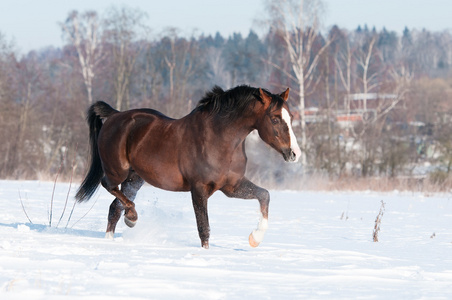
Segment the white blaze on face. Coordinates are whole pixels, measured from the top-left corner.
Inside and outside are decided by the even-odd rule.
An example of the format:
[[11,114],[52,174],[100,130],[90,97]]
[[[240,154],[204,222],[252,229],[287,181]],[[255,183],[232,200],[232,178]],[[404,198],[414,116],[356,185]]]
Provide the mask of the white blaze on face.
[[301,150],[298,144],[297,139],[294,133],[292,128],[290,116],[288,112],[285,108],[282,108],[282,117],[283,121],[287,124],[289,130],[290,140],[290,146],[291,150],[295,153],[296,157],[295,161],[296,163],[301,155]]

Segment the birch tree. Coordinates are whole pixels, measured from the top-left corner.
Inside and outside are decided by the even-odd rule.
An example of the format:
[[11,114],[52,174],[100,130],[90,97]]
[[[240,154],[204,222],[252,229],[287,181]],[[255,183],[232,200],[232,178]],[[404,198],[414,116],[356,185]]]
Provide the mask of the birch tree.
[[370,70],[371,64],[371,60],[376,54],[374,50],[374,46],[376,41],[376,36],[373,36],[368,45],[367,44],[367,49],[363,49],[357,53],[356,57],[358,66],[361,68],[362,74],[359,79],[362,83],[362,93],[363,97],[362,100],[363,106],[362,108],[365,113],[367,110],[367,94],[377,88],[381,83],[376,79],[380,72],[371,72]]
[[344,44],[335,54],[334,59],[336,70],[343,88],[345,91],[345,101],[344,108],[348,116],[350,113],[350,98],[352,82],[352,64],[353,50],[351,49],[350,42],[348,36],[345,36],[343,43]]
[[83,78],[87,93],[88,103],[90,105],[93,101],[92,91],[93,81],[95,74],[95,69],[102,59],[102,45],[100,25],[100,21],[96,12],[92,11],[88,11],[80,15],[77,11],[72,11],[69,15],[65,22],[61,24],[62,29],[70,43],[75,47],[80,65]]

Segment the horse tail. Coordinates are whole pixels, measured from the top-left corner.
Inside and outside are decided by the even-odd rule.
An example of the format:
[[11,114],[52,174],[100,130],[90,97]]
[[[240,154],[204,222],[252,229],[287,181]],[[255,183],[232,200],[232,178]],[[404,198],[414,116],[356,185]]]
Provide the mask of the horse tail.
[[90,106],[87,113],[87,122],[89,126],[90,151],[91,153],[91,162],[89,170],[86,176],[78,190],[75,197],[78,202],[88,201],[97,189],[104,175],[104,173],[98,149],[98,136],[103,124],[103,120],[118,112],[105,102],[99,101]]

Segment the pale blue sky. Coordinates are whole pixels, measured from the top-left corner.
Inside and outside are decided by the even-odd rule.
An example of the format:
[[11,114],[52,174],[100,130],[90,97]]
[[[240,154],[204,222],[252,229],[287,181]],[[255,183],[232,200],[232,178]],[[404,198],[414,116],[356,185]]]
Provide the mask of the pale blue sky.
[[[168,27],[176,27],[187,33],[191,32],[195,29],[206,34],[214,34],[219,30],[226,38],[233,32],[240,32],[245,35],[251,30],[259,31],[253,21],[260,18],[264,11],[262,7],[263,0],[225,0],[219,1],[207,0],[68,0],[0,0],[0,32],[4,34],[8,40],[13,39],[18,49],[22,52],[51,45],[60,47],[63,43],[58,22],[64,21],[70,11],[75,9],[81,12],[90,9],[102,13],[109,7],[113,5],[119,6],[123,4],[135,8],[139,8],[148,14],[148,24],[156,35]],[[378,30],[384,26],[390,30],[394,30],[400,33],[405,26],[420,29],[424,28],[435,31],[439,31],[452,28],[452,0],[325,0],[326,10],[323,18],[324,30],[334,24],[347,29],[354,29],[359,25],[367,24],[371,29],[374,25]]]

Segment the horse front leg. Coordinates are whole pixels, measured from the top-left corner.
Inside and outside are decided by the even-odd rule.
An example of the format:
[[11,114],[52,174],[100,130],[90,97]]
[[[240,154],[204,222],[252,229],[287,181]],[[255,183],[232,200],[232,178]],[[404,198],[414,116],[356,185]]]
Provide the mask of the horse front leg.
[[257,247],[263,240],[266,231],[268,227],[268,210],[269,206],[270,196],[268,191],[256,185],[247,179],[243,177],[235,186],[230,185],[226,186],[221,190],[226,196],[235,198],[248,199],[258,199],[260,205],[260,209],[261,215],[257,227],[249,236],[249,244],[253,247]]
[[209,186],[198,186],[191,191],[193,205],[197,224],[198,232],[199,236],[201,240],[201,246],[206,249],[209,248],[210,228],[208,217],[208,211],[207,206],[208,198],[212,195],[213,191]]

